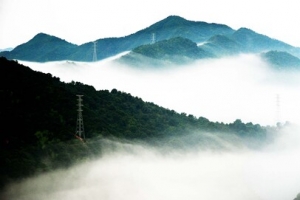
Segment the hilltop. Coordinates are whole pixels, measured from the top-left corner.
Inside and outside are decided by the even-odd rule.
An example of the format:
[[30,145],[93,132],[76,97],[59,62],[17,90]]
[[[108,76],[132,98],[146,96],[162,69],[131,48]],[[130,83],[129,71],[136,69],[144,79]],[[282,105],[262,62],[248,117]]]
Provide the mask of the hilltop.
[[67,60],[69,55],[74,52],[77,46],[57,37],[53,36],[44,33],[40,33],[35,36],[29,41],[25,43],[18,46],[11,51],[5,51],[0,53],[7,58],[15,59],[33,61],[39,62],[43,62],[57,60]]

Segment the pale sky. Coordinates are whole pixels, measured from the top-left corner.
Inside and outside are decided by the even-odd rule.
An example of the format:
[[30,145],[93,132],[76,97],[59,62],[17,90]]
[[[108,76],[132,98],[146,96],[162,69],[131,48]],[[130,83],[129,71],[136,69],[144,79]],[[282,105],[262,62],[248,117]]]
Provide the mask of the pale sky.
[[38,33],[42,32],[59,37],[75,44],[80,44],[102,38],[111,37],[118,37],[125,36],[147,27],[156,22],[165,18],[170,15],[178,15],[189,20],[225,24],[234,29],[245,27],[249,28],[257,32],[285,42],[295,46],[300,46],[299,5],[298,0],[278,0],[274,1],[260,0],[229,0],[225,1],[221,0],[178,0],[174,1],[162,0],[143,1],[131,0],[71,0],[0,0],[0,49],[10,47],[14,47],[29,40]]

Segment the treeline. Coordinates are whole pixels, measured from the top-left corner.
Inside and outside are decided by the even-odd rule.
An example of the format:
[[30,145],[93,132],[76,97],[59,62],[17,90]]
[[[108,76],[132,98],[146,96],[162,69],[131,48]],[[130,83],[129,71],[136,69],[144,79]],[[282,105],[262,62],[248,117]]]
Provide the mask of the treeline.
[[[40,172],[48,171],[60,167],[66,167],[77,161],[101,154],[101,147],[104,138],[117,138],[127,140],[142,141],[148,143],[154,143],[163,139],[186,135],[195,132],[200,134],[204,131],[213,132],[232,133],[242,138],[255,138],[260,141],[266,138],[268,128],[250,123],[245,124],[240,119],[230,124],[214,123],[203,117],[196,118],[195,116],[166,109],[152,103],[146,102],[139,98],[115,89],[111,90],[96,91],[93,87],[76,82],[64,83],[50,74],[36,72],[27,67],[1,57],[0,62],[0,139],[1,143],[0,162],[0,184],[4,185],[8,181],[28,176]],[[83,95],[83,116],[86,135],[88,142],[84,143],[74,138],[77,115],[77,94]]]

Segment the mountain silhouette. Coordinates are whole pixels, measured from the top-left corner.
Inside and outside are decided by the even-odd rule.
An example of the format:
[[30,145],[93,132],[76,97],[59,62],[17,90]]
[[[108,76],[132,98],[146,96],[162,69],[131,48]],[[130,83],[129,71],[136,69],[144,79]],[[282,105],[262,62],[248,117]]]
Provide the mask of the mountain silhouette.
[[15,59],[32,61],[43,62],[57,60],[66,60],[71,53],[77,48],[77,46],[57,37],[53,36],[43,33],[39,33],[34,37],[26,43],[20,45],[16,47],[16,48],[9,52],[8,51],[2,52],[4,56],[10,59]]
[[[295,57],[300,57],[300,48],[298,48],[283,42],[255,32],[247,28],[242,28],[235,30],[226,25],[187,20],[179,16],[170,16],[132,34],[122,37],[105,38],[96,40],[97,44],[96,53],[99,60],[116,55],[125,51],[132,51],[123,61],[127,60],[129,64],[137,63],[151,61],[160,65],[161,61],[169,60],[171,63],[184,62],[185,58],[199,59],[210,57],[217,57],[230,56],[242,53],[264,53],[270,51],[276,51],[285,52]],[[94,45],[92,41],[79,45],[75,45],[57,37],[48,35],[44,33],[39,33],[29,41],[16,47],[11,51],[0,52],[0,56],[3,56],[9,59],[16,59],[30,61],[41,62],[65,60],[93,62]],[[175,43],[171,38],[183,38],[199,45],[196,51],[202,51],[202,56],[195,56],[193,50],[188,53],[187,49],[182,50],[183,41]],[[172,42],[172,52],[166,52],[168,47]],[[173,55],[177,48],[183,51],[178,51],[175,56]],[[155,41],[151,40],[153,35],[155,36]],[[154,42],[159,44],[150,46]],[[162,43],[158,42],[165,41]]]
[[[234,32],[234,30],[225,25],[211,23],[190,21],[178,16],[170,16],[144,29],[127,36],[115,38],[106,38],[97,40],[97,58],[101,59],[109,57],[125,51],[131,50],[139,46],[151,43],[151,39],[153,32],[156,36],[156,41],[164,40],[180,36],[191,40],[195,42],[202,42],[217,34],[230,34]],[[93,51],[93,42],[88,42],[78,46],[67,42],[61,39],[41,33],[25,43],[16,47],[12,52],[0,52],[0,56],[6,57],[10,59],[16,59],[41,62],[62,60],[85,61],[92,61]]]

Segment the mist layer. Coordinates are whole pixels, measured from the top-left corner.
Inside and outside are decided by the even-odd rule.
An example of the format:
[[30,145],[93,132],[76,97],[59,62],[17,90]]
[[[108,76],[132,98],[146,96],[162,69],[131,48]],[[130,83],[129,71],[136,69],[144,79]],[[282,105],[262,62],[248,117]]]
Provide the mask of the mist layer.
[[39,63],[21,62],[35,70],[53,74],[65,82],[76,81],[92,85],[98,90],[105,89],[110,90],[115,88],[141,98],[145,101],[152,102],[161,106],[180,112],[191,114],[197,117],[202,116],[207,118],[212,121],[227,122],[232,122],[237,119],[247,122],[258,123],[264,125],[273,125],[279,121],[283,122],[288,121],[295,123],[300,119],[300,93],[298,92],[300,88],[300,73],[293,71],[277,71],[273,69],[260,59],[260,57],[255,55],[242,55],[234,57],[210,60],[203,60],[189,65],[181,66],[173,66],[162,68],[151,68],[146,66],[138,68],[120,65],[112,60],[116,57],[93,63],[67,62],[69,61],[59,62]]
[[[193,151],[171,151],[167,154],[163,151],[143,145],[113,141],[108,142],[114,146],[113,151],[108,144],[106,152],[101,158],[83,163],[65,170],[60,170],[30,178],[20,182],[12,184],[0,195],[1,199],[20,200],[47,200],[58,199],[71,200],[94,199],[107,199],[111,200],[124,199],[139,200],[166,199],[179,200],[188,198],[192,200],[203,199],[215,200],[219,199],[230,200],[246,199],[270,200],[294,199],[299,192],[300,184],[300,178],[298,156],[300,152],[300,138],[298,129],[288,129],[282,131],[281,136],[273,143],[258,151],[245,148],[236,148],[232,151],[215,151],[209,149]],[[223,139],[219,137],[218,142],[223,143]],[[238,145],[232,142],[232,146]]]

